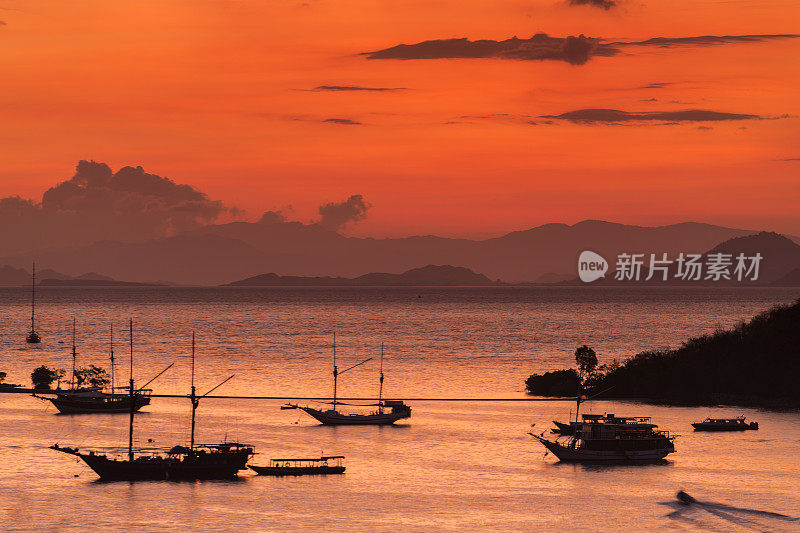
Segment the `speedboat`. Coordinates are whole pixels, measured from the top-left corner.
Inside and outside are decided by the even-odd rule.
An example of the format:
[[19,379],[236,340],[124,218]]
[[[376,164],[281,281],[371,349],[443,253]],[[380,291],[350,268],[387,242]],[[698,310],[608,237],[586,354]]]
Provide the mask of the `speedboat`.
[[716,432],[735,431],[758,430],[759,427],[757,422],[746,422],[746,416],[731,418],[708,418],[701,422],[691,423],[695,431],[707,431]]

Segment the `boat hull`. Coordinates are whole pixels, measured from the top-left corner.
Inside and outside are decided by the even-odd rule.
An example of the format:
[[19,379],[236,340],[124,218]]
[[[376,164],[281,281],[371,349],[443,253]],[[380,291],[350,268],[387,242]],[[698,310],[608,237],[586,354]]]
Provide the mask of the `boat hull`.
[[317,420],[324,425],[389,425],[393,424],[399,420],[410,417],[410,412],[393,412],[365,414],[346,414],[336,411],[323,411],[308,407],[301,407],[299,408]]
[[[88,398],[72,397],[61,395],[54,398],[47,398],[58,410],[61,414],[120,413],[129,413],[131,409],[130,397],[126,395],[111,399],[99,399],[95,397]],[[138,395],[134,397],[134,403],[133,410],[138,411],[143,407],[150,404],[150,398],[145,396]]]
[[283,476],[316,475],[341,474],[345,472],[346,467],[342,466],[321,466],[299,467],[281,467],[259,466],[250,465],[248,467],[260,475]]
[[701,423],[693,423],[692,425],[695,431],[713,432],[734,432],[752,430],[757,430],[758,426],[751,426],[747,424],[723,426],[719,425],[713,425]]
[[188,459],[155,458],[155,459],[138,458],[133,461],[117,459],[110,459],[105,456],[81,453],[77,455],[104,481],[164,480],[218,480],[233,479],[237,477],[238,471],[244,469],[249,455],[243,454],[211,461],[195,461]]
[[667,447],[644,450],[594,450],[568,447],[556,442],[534,435],[543,445],[561,461],[566,462],[587,462],[594,463],[598,462],[617,463],[630,462],[639,463],[662,461],[669,454],[674,452],[674,447]]

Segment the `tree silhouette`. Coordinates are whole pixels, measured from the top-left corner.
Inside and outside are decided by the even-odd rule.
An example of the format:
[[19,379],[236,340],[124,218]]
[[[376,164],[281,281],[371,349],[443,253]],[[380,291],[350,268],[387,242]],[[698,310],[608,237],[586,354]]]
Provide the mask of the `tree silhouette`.
[[582,376],[585,375],[589,375],[593,374],[598,364],[598,360],[594,350],[586,345],[584,345],[576,349],[575,354],[575,359],[578,365],[579,370]]
[[87,384],[92,387],[104,387],[110,383],[110,377],[104,368],[91,365],[88,367],[75,370],[75,379],[78,387]]
[[50,389],[53,382],[59,379],[59,371],[47,367],[43,365],[33,370],[31,377],[32,383],[35,389]]

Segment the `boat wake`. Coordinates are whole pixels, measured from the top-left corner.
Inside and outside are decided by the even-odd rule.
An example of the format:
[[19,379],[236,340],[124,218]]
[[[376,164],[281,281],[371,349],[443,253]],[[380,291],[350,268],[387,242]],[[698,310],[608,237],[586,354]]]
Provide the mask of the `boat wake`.
[[713,531],[729,531],[733,530],[746,531],[785,531],[796,530],[799,518],[775,512],[740,507],[719,503],[698,500],[683,491],[679,491],[676,496],[678,500],[660,503],[675,509],[665,517],[679,522],[694,530]]

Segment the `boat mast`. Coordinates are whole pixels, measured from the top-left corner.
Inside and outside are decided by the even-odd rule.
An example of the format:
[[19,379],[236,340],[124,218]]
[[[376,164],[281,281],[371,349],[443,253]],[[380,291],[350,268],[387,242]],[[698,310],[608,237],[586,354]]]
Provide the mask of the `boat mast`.
[[130,376],[129,383],[130,407],[129,430],[128,457],[129,461],[133,461],[133,427],[135,407],[133,369],[133,322],[131,317],[129,325],[130,341]]
[[76,360],[77,356],[76,347],[76,320],[74,316],[73,318],[72,344],[72,371],[71,388],[76,388]]
[[32,290],[31,292],[32,296],[31,305],[32,303],[31,320],[31,333],[35,333],[35,260],[32,267]]
[[115,362],[113,346],[113,322],[110,326],[110,355],[111,377],[111,393],[114,394],[115,370]]
[[192,335],[192,348],[191,352],[192,356],[191,363],[191,389],[190,398],[192,406],[191,431],[190,444],[190,450],[193,450],[195,437],[195,426],[196,412],[199,402],[199,398],[196,397],[196,390],[194,381],[195,371],[195,333],[193,330]]
[[336,335],[334,329],[333,334],[333,373],[334,381],[333,404],[333,410],[336,411],[337,399],[338,372],[338,370],[336,363]]
[[380,383],[379,390],[379,401],[378,399],[379,410],[382,410],[383,406],[382,401],[382,390],[384,379],[384,375],[382,370],[384,350],[384,344],[382,341],[381,346],[380,372],[379,383]]

